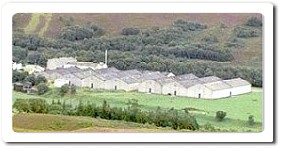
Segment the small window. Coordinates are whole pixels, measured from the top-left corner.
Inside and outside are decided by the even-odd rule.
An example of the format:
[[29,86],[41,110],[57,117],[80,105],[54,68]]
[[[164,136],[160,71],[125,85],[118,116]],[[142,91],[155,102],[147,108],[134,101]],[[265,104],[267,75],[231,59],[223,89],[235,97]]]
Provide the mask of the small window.
[[115,86],[114,89],[117,90],[117,86]]
[[198,94],[198,98],[201,98],[201,94]]
[[176,92],[175,90],[174,93],[175,97],[177,93]]
[[151,88],[149,88],[149,93],[151,93]]

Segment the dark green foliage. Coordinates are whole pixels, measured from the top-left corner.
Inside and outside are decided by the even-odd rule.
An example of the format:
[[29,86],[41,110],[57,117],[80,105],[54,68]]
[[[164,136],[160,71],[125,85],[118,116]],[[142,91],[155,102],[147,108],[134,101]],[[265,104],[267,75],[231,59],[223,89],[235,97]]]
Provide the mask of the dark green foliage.
[[201,40],[209,44],[219,43],[218,42],[218,40],[216,36],[209,36],[205,37]]
[[60,91],[61,96],[64,96],[67,92],[68,94],[69,89],[69,85],[67,84],[63,84],[65,85],[61,86]]
[[140,33],[140,29],[131,27],[129,28],[123,28],[121,32],[122,35],[136,35]]
[[40,53],[36,51],[32,52],[29,52],[27,56],[27,63],[32,64],[40,65],[41,66],[45,67],[47,63],[47,60],[45,56]]
[[47,109],[48,105],[47,102],[43,99],[18,99],[14,102],[13,107],[13,108],[17,109],[20,112],[25,112],[42,113],[47,113],[48,111],[48,107]]
[[14,108],[16,109],[20,112],[30,112],[30,106],[28,100],[24,99],[18,99],[14,102],[13,107]]
[[234,28],[236,29],[234,30],[237,37],[240,38],[248,38],[255,37],[259,37],[260,35],[259,31],[253,29],[241,27],[236,27],[238,28]]
[[51,114],[62,114],[63,109],[62,105],[53,103],[52,104],[48,106],[48,113]]
[[70,88],[70,91],[71,95],[75,95],[76,93],[76,87],[73,83]]
[[225,117],[226,116],[226,112],[222,111],[217,111],[216,114],[216,118],[218,121],[222,121]]
[[36,113],[47,113],[48,110],[47,109],[48,104],[47,104],[46,100],[42,99],[29,99],[30,111]]
[[35,85],[37,85],[41,83],[46,83],[47,81],[47,80],[44,76],[40,75],[39,74],[36,78],[35,76]]
[[41,83],[37,85],[38,93],[38,95],[41,95],[46,93],[49,89],[49,88],[45,83]]
[[80,26],[76,25],[77,26],[68,26],[63,28],[59,38],[71,41],[75,41],[82,40],[86,39],[99,37],[103,35],[104,34],[104,30],[101,28],[95,25],[84,26]]
[[203,25],[199,23],[195,22],[191,22],[183,20],[180,19],[180,20],[175,21],[173,25],[174,26],[180,28],[184,31],[200,31],[207,28],[207,26],[205,25]]
[[48,105],[45,100],[41,99],[17,99],[12,107],[16,109],[20,112],[27,112],[44,113],[48,112],[50,114],[56,114],[71,115],[82,116],[99,117],[104,119],[113,120],[122,120],[130,122],[142,123],[143,124],[147,123],[154,124],[159,127],[170,127],[174,129],[183,129],[196,130],[200,128],[195,118],[187,113],[183,113],[179,114],[178,111],[173,108],[166,110],[162,110],[159,106],[156,111],[143,111],[141,110],[137,100],[129,100],[127,108],[110,107],[110,105],[105,100],[101,106],[97,106],[91,103],[84,104],[81,100],[78,104],[74,109],[70,104],[67,104],[64,100],[63,104],[60,100],[54,101]]
[[252,126],[255,124],[254,116],[252,115],[251,114],[248,118],[248,123],[251,127]]
[[13,61],[19,63],[25,62],[24,61],[27,55],[27,50],[24,48],[22,48],[18,46],[13,46],[12,52],[13,56]]
[[35,84],[36,79],[34,75],[30,74],[32,75],[27,76],[25,80],[31,83],[33,87]]
[[20,82],[25,80],[28,75],[28,72],[22,72],[14,70],[13,69],[12,76],[12,80],[13,84],[15,82]]
[[262,27],[262,20],[257,18],[258,17],[252,17],[248,19],[246,23],[247,26],[260,27]]

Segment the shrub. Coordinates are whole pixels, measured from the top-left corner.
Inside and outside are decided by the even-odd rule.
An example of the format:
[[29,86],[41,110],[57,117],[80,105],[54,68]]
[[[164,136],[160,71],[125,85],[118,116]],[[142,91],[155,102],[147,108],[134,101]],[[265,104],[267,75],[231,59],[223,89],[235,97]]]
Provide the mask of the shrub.
[[252,115],[251,114],[248,118],[248,123],[251,127],[252,126],[255,124],[254,116]]
[[140,29],[135,28],[131,27],[129,28],[123,28],[121,34],[124,35],[136,35],[140,33]]
[[173,25],[174,26],[178,28],[180,28],[184,31],[199,31],[207,28],[207,26],[205,25],[203,25],[199,23],[195,22],[191,22],[179,19],[180,20],[175,21]]
[[257,37],[259,36],[259,32],[253,29],[250,29],[242,27],[236,27],[238,28],[234,28],[236,29],[234,30],[237,37],[242,38],[246,38]]
[[218,121],[222,121],[225,117],[226,116],[226,112],[222,111],[217,111],[216,114],[216,118]]
[[67,84],[63,84],[65,85],[61,86],[60,91],[61,96],[64,96],[67,92],[68,94],[69,89],[69,85]]
[[205,37],[201,40],[209,44],[217,43],[218,41],[217,37],[215,36],[209,36]]
[[48,106],[48,113],[51,114],[62,114],[63,109],[62,105],[56,104],[52,104]]
[[38,91],[38,95],[42,95],[46,93],[49,89],[49,87],[44,83],[40,83],[40,85],[39,83],[37,87]]
[[27,99],[18,99],[14,102],[13,107],[14,108],[16,109],[20,112],[29,112],[30,110],[30,106]]
[[47,113],[48,109],[47,110],[48,105],[46,101],[47,100],[41,99],[29,99],[30,111],[36,113]]
[[70,91],[72,95],[76,94],[76,87],[73,83],[70,88]]
[[262,26],[262,20],[257,18],[258,17],[252,17],[248,19],[246,23],[247,26],[260,27]]
[[32,86],[35,85],[35,80],[36,80],[34,75],[33,74],[28,76],[27,76],[25,80],[31,83]]
[[44,76],[40,75],[36,77],[35,80],[35,85],[37,85],[41,83],[46,83],[47,81],[47,80]]

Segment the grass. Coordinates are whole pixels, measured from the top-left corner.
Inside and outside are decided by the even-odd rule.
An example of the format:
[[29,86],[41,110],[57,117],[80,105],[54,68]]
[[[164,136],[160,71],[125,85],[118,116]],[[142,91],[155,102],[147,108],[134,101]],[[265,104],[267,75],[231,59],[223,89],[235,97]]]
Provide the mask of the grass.
[[[28,24],[25,28],[25,30],[24,28],[25,33],[33,33],[38,32],[39,37],[40,36],[43,36],[44,34],[47,30],[49,26],[50,22],[52,18],[52,14],[35,13],[33,13],[31,19]],[[40,17],[43,17],[45,21],[41,22],[42,20],[40,22]],[[40,23],[43,23],[43,24],[40,25]]]
[[[177,97],[160,95],[140,93],[136,92],[109,91],[105,91],[91,90],[86,88],[78,90],[76,96],[67,95],[64,97],[60,97],[58,93],[58,89],[54,88],[46,94],[42,96],[34,95],[28,95],[23,93],[17,92],[13,92],[13,100],[20,98],[41,98],[45,99],[49,102],[52,102],[52,100],[64,100],[68,103],[70,103],[73,105],[77,105],[81,99],[85,103],[89,102],[94,103],[97,105],[101,105],[105,99],[111,106],[122,107],[126,107],[129,100],[137,99],[139,104],[142,109],[147,110],[155,110],[159,106],[166,109],[173,107],[183,112],[182,108],[194,108],[204,112],[207,114],[194,114],[199,124],[202,125],[209,123],[217,127],[228,129],[234,129],[238,131],[244,131],[249,129],[253,131],[262,131],[262,120],[263,106],[262,93],[261,89],[257,88],[253,88],[253,92],[246,94],[229,98],[218,99],[214,100],[200,99],[184,97]],[[226,119],[222,122],[216,121],[215,117],[216,111],[220,110],[227,112]],[[247,126],[248,115],[253,115],[257,124],[255,127],[249,128]]]
[[[23,113],[13,115],[13,130],[16,132],[175,132],[175,130],[168,128],[159,128],[153,125],[145,124],[146,125],[130,122],[119,121],[113,120],[115,121],[109,120],[97,119],[89,117],[75,116],[69,116],[57,115],[45,114]],[[189,131],[187,130],[181,130],[184,131]]]
[[43,14],[37,13],[33,13],[31,19],[28,24],[25,28],[25,30],[24,28],[25,33],[33,33],[35,30],[40,21],[40,16]]
[[45,19],[45,25],[43,27],[39,32],[39,36],[43,36],[44,34],[47,30],[49,26],[50,22],[52,18],[52,14],[46,14],[44,15]]

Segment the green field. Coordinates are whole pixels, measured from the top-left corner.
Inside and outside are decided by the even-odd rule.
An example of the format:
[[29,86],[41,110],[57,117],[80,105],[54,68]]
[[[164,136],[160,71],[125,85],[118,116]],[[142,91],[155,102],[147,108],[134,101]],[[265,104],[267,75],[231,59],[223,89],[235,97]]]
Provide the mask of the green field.
[[[91,102],[97,105],[101,105],[105,99],[112,107],[126,107],[129,100],[136,99],[143,110],[155,110],[159,106],[162,108],[171,108],[173,107],[178,110],[183,112],[182,108],[195,108],[201,111],[204,111],[204,114],[200,113],[194,114],[200,126],[208,123],[216,127],[224,129],[229,129],[237,131],[262,131],[262,118],[263,109],[262,90],[258,88],[253,88],[253,92],[246,94],[229,98],[218,99],[214,100],[206,99],[200,99],[184,97],[178,97],[161,95],[149,94],[133,92],[111,91],[103,91],[91,90],[86,88],[78,90],[76,95],[72,96],[71,95],[67,95],[63,97],[59,96],[59,90],[53,87],[49,92],[42,96],[34,95],[28,95],[24,93],[17,92],[13,92],[13,101],[19,98],[25,98],[23,99],[34,98],[41,98],[45,99],[49,102],[52,102],[52,100],[64,100],[68,103],[71,103],[73,105],[77,105],[80,100],[86,103]],[[215,116],[216,111],[220,110],[227,112],[227,116],[223,122],[216,121]],[[256,125],[252,127],[248,127],[247,122],[249,115],[253,115],[256,121]]]

